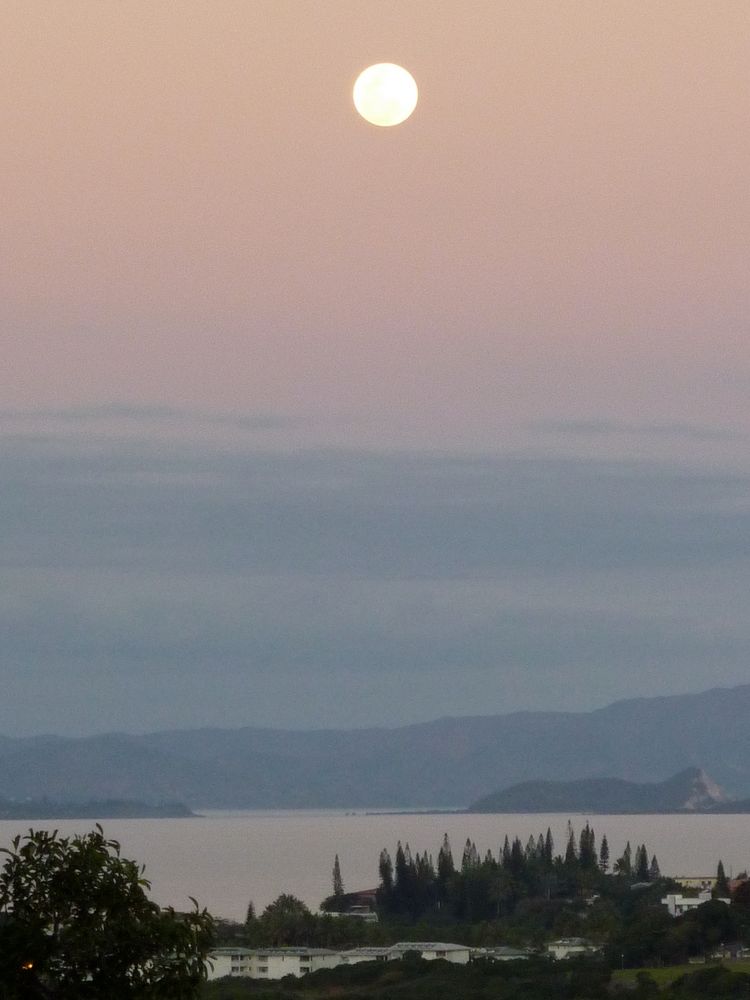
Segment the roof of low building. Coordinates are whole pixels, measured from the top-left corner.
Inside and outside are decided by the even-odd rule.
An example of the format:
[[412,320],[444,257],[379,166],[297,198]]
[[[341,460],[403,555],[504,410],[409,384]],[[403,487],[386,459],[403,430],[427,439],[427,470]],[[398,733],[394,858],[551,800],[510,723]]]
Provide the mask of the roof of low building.
[[531,949],[507,946],[495,946],[481,949],[473,949],[474,953],[479,955],[496,956],[507,956],[516,955],[526,957],[532,953]]
[[390,951],[446,951],[469,950],[468,946],[453,943],[435,942],[398,942],[391,947]]
[[253,953],[251,949],[243,946],[220,946],[212,949],[210,955],[216,957],[230,955],[249,955]]
[[280,957],[301,957],[311,955],[319,956],[340,954],[332,949],[290,946],[288,947],[262,947],[249,949],[245,947],[219,947],[212,950],[211,955],[216,956],[235,954],[251,957],[257,955]]

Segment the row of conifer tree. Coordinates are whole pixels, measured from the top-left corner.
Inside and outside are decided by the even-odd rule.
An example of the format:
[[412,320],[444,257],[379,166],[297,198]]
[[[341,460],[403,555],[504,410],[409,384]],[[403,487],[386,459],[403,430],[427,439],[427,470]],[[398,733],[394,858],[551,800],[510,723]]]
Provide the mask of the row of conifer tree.
[[[530,837],[525,845],[516,837],[512,841],[506,836],[496,856],[489,850],[482,856],[471,839],[466,840],[459,863],[455,861],[448,835],[444,836],[436,861],[426,852],[413,855],[408,844],[398,843],[393,860],[387,848],[380,851],[378,904],[383,915],[401,916],[418,919],[430,914],[456,919],[491,919],[512,912],[520,899],[538,897],[550,899],[575,893],[593,892],[610,871],[610,851],[606,834],[597,847],[594,829],[587,822],[577,837],[569,822],[564,853],[556,853],[551,830]],[[629,842],[611,867],[611,874],[629,882],[648,882],[660,877],[659,863],[653,854],[650,858],[645,844],[638,845],[634,852]],[[335,889],[343,893],[340,872]]]

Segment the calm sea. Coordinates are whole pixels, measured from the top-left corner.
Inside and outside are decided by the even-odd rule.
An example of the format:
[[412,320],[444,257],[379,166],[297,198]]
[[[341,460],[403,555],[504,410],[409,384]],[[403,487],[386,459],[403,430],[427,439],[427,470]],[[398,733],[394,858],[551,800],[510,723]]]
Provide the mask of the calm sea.
[[[338,853],[346,890],[376,886],[378,857],[383,846],[395,853],[396,841],[408,842],[413,852],[426,850],[436,856],[446,831],[458,860],[467,837],[472,839],[483,856],[488,847],[496,855],[505,835],[523,840],[551,828],[558,851],[565,849],[567,815],[516,814],[499,816],[440,814],[403,815],[305,811],[301,812],[274,812],[212,813],[200,818],[164,820],[102,820],[105,834],[121,841],[123,855],[143,863],[153,886],[152,896],[161,904],[187,909],[191,894],[217,916],[243,920],[250,899],[259,911],[281,892],[292,892],[314,909],[331,890],[331,869]],[[598,841],[606,833],[612,859],[618,857],[628,839],[634,847],[644,841],[650,853],[655,853],[665,875],[700,875],[714,873],[720,858],[728,874],[750,867],[750,816],[596,815],[570,817],[577,834],[588,819],[595,829]],[[0,846],[8,845],[12,837],[33,827],[58,830],[65,834],[91,830],[94,821],[64,821],[0,822]]]

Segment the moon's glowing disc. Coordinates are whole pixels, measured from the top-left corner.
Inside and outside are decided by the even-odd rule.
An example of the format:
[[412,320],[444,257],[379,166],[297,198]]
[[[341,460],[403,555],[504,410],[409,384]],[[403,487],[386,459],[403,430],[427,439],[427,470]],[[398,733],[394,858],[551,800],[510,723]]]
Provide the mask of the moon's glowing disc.
[[388,63],[371,65],[361,73],[355,83],[353,91],[354,105],[359,114],[370,123],[379,126],[392,126],[402,123],[411,115],[417,105],[418,93],[416,82],[409,72],[396,64]]

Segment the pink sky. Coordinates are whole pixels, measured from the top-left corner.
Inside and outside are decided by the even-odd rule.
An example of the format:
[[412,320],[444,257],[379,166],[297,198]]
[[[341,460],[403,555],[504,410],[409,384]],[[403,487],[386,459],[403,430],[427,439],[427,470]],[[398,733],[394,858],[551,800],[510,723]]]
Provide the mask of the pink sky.
[[[528,708],[589,708],[636,694],[673,693],[748,680],[750,568],[750,1],[728,0],[6,0],[0,4],[0,509],[3,532],[0,613],[4,666],[0,732],[78,731],[204,725],[359,725]],[[369,126],[353,110],[350,88],[361,69],[380,60],[401,63],[417,78],[421,101],[410,120],[393,130]]]
[[[0,329],[4,347],[0,389],[5,407],[59,407],[112,402],[299,414],[334,427],[340,439],[488,447],[507,443],[527,421],[593,420],[696,424],[750,431],[748,332],[750,301],[750,7],[747,2],[448,0],[429,2],[262,0],[103,3],[6,0],[0,11],[2,225],[0,229]],[[421,100],[411,120],[396,129],[375,129],[356,117],[349,94],[355,76],[370,62],[402,62],[417,78]]]

